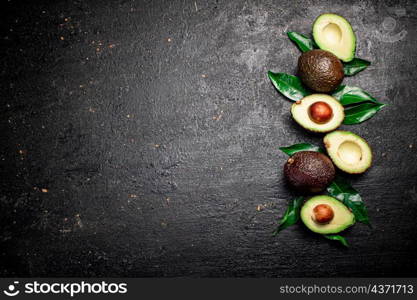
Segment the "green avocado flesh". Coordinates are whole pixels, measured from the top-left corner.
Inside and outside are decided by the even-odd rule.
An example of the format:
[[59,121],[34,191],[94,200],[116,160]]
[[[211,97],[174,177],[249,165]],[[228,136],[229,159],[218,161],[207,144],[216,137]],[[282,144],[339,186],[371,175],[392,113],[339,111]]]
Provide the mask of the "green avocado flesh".
[[344,18],[338,15],[329,13],[321,15],[316,19],[313,25],[313,34],[314,40],[321,50],[322,49],[331,52],[341,60],[345,62],[351,61],[354,57],[356,45],[356,36],[349,22]]
[[371,165],[372,161],[372,152],[370,147],[364,139],[354,133],[347,131],[335,131],[326,135],[323,140],[327,151],[334,164],[341,170],[351,174],[357,174],[365,172]]
[[[334,98],[328,95],[324,94],[313,94],[303,98],[303,99],[294,103],[291,108],[291,113],[294,120],[300,125],[306,129],[313,132],[328,132],[332,131],[340,126],[344,119],[345,115],[343,106]],[[326,122],[322,123],[318,123],[313,120],[309,113],[310,107],[317,102],[323,102],[327,104],[331,108],[332,114],[331,118]]]
[[[355,219],[353,214],[343,203],[336,199],[332,197],[323,195],[313,197],[306,201],[301,210],[301,219],[304,224],[312,231],[321,234],[333,234],[338,233],[353,225],[355,223]],[[328,207],[330,207],[333,214],[332,218],[326,223],[319,223],[316,218],[315,209],[318,205],[325,205]]]
[[335,55],[328,51],[318,49],[314,49],[303,53],[299,58],[298,63],[298,74],[303,83],[311,89],[318,92],[328,93],[334,90],[342,83],[344,76],[344,72],[343,65],[339,59]]

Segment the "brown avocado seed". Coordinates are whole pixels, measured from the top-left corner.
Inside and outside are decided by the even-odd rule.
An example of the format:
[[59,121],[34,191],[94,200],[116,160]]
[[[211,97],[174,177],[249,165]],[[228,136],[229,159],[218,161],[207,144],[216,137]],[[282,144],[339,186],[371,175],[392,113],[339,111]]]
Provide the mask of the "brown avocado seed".
[[326,123],[332,119],[333,115],[333,111],[330,105],[325,102],[321,101],[319,101],[314,103],[310,106],[308,111],[310,119],[314,122],[318,124],[322,124]]
[[320,204],[316,206],[315,206],[313,210],[314,215],[314,219],[317,223],[324,224],[329,222],[334,218],[334,214],[333,210],[329,205],[325,204]]

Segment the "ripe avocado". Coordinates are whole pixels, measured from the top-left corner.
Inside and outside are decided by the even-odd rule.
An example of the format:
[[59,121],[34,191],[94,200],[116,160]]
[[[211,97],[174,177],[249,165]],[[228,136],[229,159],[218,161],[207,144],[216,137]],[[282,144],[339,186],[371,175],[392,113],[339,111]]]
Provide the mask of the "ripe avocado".
[[308,192],[315,193],[323,191],[333,180],[335,176],[335,169],[331,160],[325,155],[321,153],[312,151],[301,151],[296,153],[288,159],[284,166],[284,175],[291,186],[302,192]]
[[326,135],[323,140],[327,151],[334,164],[343,171],[352,174],[357,174],[365,172],[371,165],[372,161],[372,152],[370,147],[364,139],[354,133],[347,131],[335,131]]
[[298,74],[305,85],[314,91],[326,93],[333,91],[340,85],[343,80],[344,76],[343,64],[341,62],[335,55],[327,51],[316,49],[305,52],[299,57],[298,64]]
[[338,15],[329,13],[320,15],[315,21],[312,28],[314,40],[321,50],[322,49],[331,52],[340,59],[345,62],[349,62],[354,58],[356,45],[356,37],[351,25],[346,19]]
[[353,214],[343,203],[332,197],[324,195],[318,195],[307,200],[301,209],[300,215],[303,222],[311,231],[322,234],[335,234],[340,232],[351,226],[355,223],[355,218]]
[[303,98],[303,99],[294,103],[291,108],[291,112],[292,116],[297,123],[309,131],[318,132],[328,132],[333,130],[340,126],[344,119],[345,115],[343,106],[334,98],[325,94],[313,94]]

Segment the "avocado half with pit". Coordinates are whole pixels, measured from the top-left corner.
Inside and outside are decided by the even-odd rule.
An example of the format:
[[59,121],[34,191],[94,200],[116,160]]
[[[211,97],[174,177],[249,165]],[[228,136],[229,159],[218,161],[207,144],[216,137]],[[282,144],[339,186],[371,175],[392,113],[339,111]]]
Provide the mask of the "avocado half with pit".
[[352,212],[340,201],[332,197],[324,195],[320,195],[311,198],[305,202],[301,209],[301,213],[300,213],[302,222],[312,231],[321,234],[336,234],[355,224],[355,218]]
[[334,98],[325,94],[312,94],[294,103],[291,108],[291,113],[294,120],[300,125],[309,131],[318,132],[329,132],[339,127],[343,121],[345,116],[343,106]]
[[335,165],[343,171],[352,174],[357,174],[365,172],[372,164],[372,152],[368,143],[361,137],[349,131],[335,131],[324,136],[324,144],[329,155]]
[[331,52],[341,60],[345,62],[349,62],[354,58],[356,45],[356,37],[351,25],[346,19],[338,15],[329,13],[318,16],[313,25],[313,34],[314,40],[321,50],[322,49]]

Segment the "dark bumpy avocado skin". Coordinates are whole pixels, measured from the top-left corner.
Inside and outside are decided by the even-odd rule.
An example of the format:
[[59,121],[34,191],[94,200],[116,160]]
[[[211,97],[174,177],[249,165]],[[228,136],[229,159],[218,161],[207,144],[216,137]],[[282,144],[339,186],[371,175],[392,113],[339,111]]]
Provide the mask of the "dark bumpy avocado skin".
[[326,93],[333,91],[340,85],[344,77],[343,64],[337,57],[328,51],[320,50],[311,50],[304,53],[299,57],[298,64],[298,74],[304,84],[314,91]]
[[331,160],[325,155],[319,152],[307,151],[296,152],[292,157],[289,158],[284,167],[284,174],[291,186],[302,192],[306,192],[317,193],[323,191],[333,180],[335,176],[335,168]]

